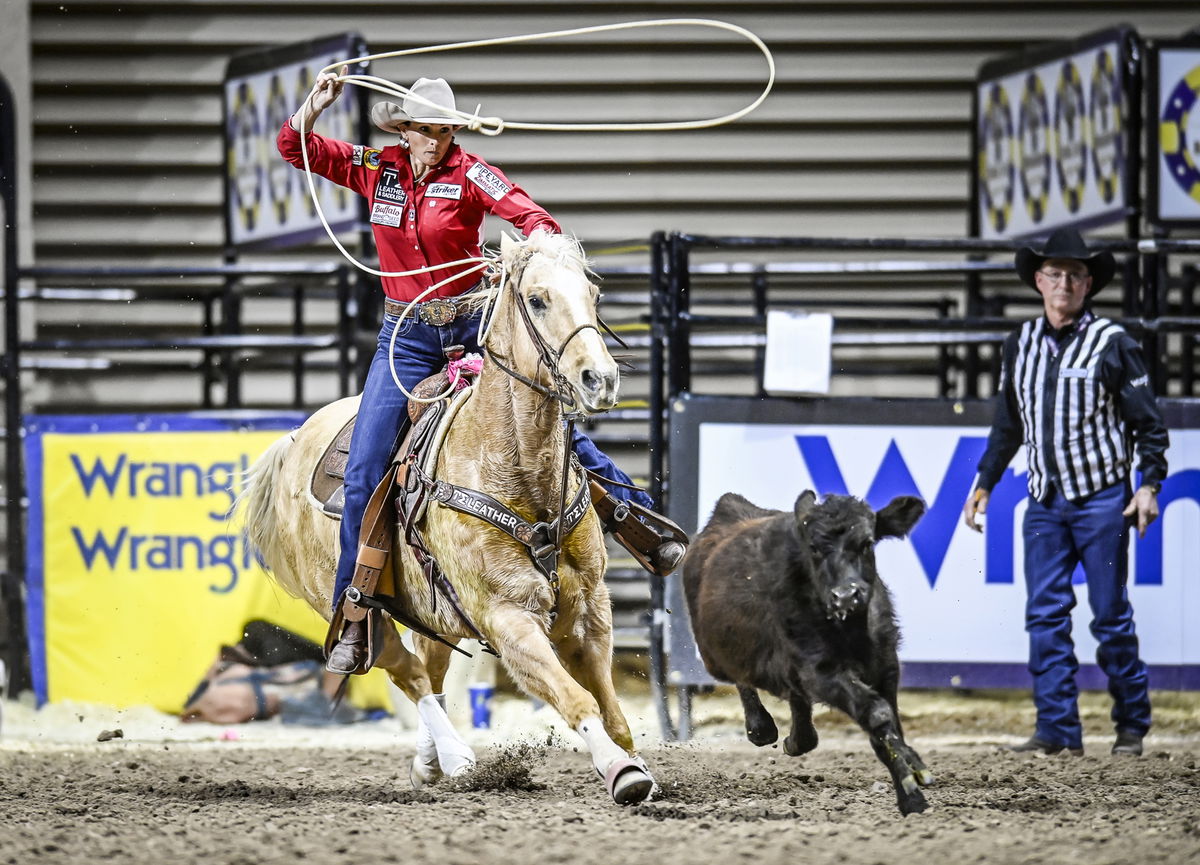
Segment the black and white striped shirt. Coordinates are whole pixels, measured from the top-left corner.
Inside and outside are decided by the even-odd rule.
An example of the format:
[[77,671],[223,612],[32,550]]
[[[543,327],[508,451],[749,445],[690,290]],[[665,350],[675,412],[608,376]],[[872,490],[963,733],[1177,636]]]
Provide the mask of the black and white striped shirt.
[[1078,323],[1054,332],[1044,316],[1024,324],[1006,339],[1003,351],[1001,384],[988,446],[979,466],[979,487],[991,490],[1022,442],[1027,449],[1029,495],[1045,502],[1056,488],[1066,499],[1077,502],[1128,477],[1133,449],[1138,452],[1142,483],[1160,483],[1166,475],[1167,434],[1152,391],[1139,347],[1118,324],[1085,311]]

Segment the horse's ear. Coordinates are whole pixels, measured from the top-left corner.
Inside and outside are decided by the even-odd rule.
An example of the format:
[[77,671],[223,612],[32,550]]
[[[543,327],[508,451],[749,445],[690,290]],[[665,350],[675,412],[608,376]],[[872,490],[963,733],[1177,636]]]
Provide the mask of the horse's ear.
[[516,239],[506,232],[501,232],[501,254],[502,258],[507,258],[511,255],[517,244]]

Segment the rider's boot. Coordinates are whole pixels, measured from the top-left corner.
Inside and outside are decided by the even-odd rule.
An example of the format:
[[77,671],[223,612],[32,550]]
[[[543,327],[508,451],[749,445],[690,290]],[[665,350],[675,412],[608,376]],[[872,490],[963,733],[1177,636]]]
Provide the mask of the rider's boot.
[[666,517],[633,503],[621,501],[611,494],[598,481],[590,480],[590,490],[594,508],[607,529],[621,545],[630,552],[643,568],[658,576],[667,576],[677,568],[686,552],[688,540],[686,533]]
[[339,638],[328,654],[326,668],[329,672],[344,675],[354,674],[367,658],[367,633],[365,620],[347,622]]

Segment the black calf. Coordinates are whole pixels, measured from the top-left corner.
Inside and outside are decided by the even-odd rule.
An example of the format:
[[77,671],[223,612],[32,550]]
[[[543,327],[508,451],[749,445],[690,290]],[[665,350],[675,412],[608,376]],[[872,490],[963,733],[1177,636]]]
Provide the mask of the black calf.
[[783,748],[792,757],[814,750],[819,739],[811,721],[813,699],[843,710],[868,733],[873,748],[892,776],[901,813],[923,812],[928,805],[920,788],[933,782],[933,776],[903,737],[896,700],[899,672],[897,649],[899,637],[890,595],[875,569],[874,546],[880,538],[905,536],[926,509],[917,497],[899,496],[877,513],[853,496],[831,496],[816,505],[814,492],[805,491],[796,501],[793,513],[760,508],[732,492],[720,498],[707,525],[694,541],[683,563],[683,581],[693,628],[702,660],[712,675],[735,684],[743,705],[748,739],[759,746],[777,741],[778,729],[756,693],[760,688],[789,702],[793,722]]

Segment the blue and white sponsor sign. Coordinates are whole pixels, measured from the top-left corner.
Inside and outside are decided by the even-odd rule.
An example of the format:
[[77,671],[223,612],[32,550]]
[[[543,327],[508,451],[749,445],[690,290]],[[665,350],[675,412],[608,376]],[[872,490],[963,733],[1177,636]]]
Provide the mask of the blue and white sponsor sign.
[[[982,537],[963,526],[961,508],[971,490],[988,433],[986,404],[974,404],[957,416],[949,403],[849,401],[843,407],[783,400],[679,399],[672,413],[671,514],[689,529],[702,527],[722,493],[736,491],[762,507],[790,509],[801,490],[856,495],[878,509],[898,495],[918,495],[929,508],[908,539],[882,541],[877,548],[878,569],[893,593],[903,636],[904,684],[982,686],[1026,685],[1027,640],[1023,628],[1025,598],[1021,525],[1027,502],[1024,455],[1019,453],[993,492]],[[1130,590],[1144,660],[1153,668],[1153,687],[1200,687],[1200,633],[1187,625],[1200,618],[1200,587],[1194,562],[1200,561],[1200,429],[1171,429],[1170,472],[1159,498],[1162,515],[1142,539],[1132,540]],[[683,615],[685,607],[677,581],[669,591],[673,684],[705,681]],[[1085,664],[1084,686],[1100,685],[1098,670],[1085,670],[1097,647],[1088,629],[1091,616],[1081,570],[1075,574],[1077,605],[1073,615],[1077,657]],[[873,423],[843,422],[830,415],[869,420]],[[695,458],[693,475],[684,461]]]

